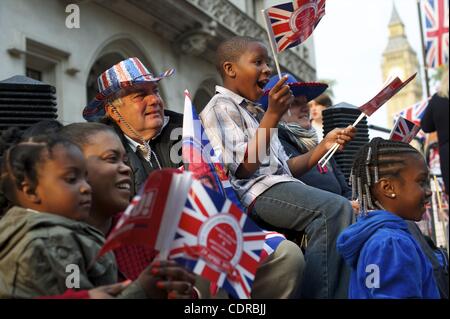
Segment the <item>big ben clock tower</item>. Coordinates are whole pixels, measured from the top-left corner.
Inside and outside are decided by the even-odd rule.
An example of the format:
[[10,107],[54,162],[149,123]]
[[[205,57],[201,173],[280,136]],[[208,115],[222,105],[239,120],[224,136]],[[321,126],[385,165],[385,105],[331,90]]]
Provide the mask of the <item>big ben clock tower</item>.
[[404,88],[391,99],[387,102],[388,116],[387,122],[389,127],[392,128],[394,115],[407,107],[412,105],[422,99],[422,88],[420,75],[418,71],[419,65],[416,53],[411,47],[405,33],[405,28],[394,5],[389,25],[389,38],[387,46],[383,54],[382,70],[383,74],[383,81],[386,81],[390,77],[394,78],[397,76],[403,81],[415,72],[418,72],[415,79]]

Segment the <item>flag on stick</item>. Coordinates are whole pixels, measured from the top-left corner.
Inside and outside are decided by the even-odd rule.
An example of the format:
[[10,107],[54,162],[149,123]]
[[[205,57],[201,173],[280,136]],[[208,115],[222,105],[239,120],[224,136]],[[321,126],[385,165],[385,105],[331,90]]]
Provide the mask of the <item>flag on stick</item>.
[[391,140],[403,142],[409,144],[417,134],[420,130],[420,126],[417,125],[401,116],[400,115],[397,119],[395,124],[390,134],[389,140],[390,139]]
[[174,259],[180,264],[222,287],[237,298],[249,298],[255,274],[260,262],[266,234],[235,205],[220,194],[204,186],[198,181],[193,181],[191,173],[170,169],[161,169],[150,174],[139,196],[136,196],[113,230],[99,253],[99,257],[110,250],[128,245],[143,245],[154,249],[159,252],[159,259]]
[[193,105],[189,92],[187,90],[184,92],[185,98],[183,123],[182,144],[182,156],[184,165],[186,170],[191,172],[194,178],[198,179],[205,185],[233,201],[238,207],[243,208],[234,191],[231,187],[220,159],[216,156],[215,152],[210,143],[203,126]]
[[256,271],[259,265],[266,234],[235,205],[230,201],[207,187],[203,187],[200,181],[195,180],[189,192],[187,201],[182,214],[177,232],[170,253],[170,258],[175,260],[197,274],[222,287],[236,298],[245,299],[249,298]]
[[414,79],[417,73],[415,73],[408,78],[408,79],[403,82],[397,77],[395,78],[386,86],[374,97],[369,101],[363,105],[359,107],[359,110],[364,113],[368,116],[370,116],[391,98],[410,82]]
[[[366,116],[370,116],[411,81],[414,79],[417,73],[415,73],[403,82],[397,77],[391,81],[374,97],[368,102],[358,108],[362,112],[360,115],[352,125],[354,127]],[[335,143],[317,163],[323,168],[339,148],[339,144]]]
[[303,42],[311,35],[323,16],[325,15],[325,0],[293,0],[293,1],[274,6],[263,10],[270,36],[275,44],[278,53],[298,45]]

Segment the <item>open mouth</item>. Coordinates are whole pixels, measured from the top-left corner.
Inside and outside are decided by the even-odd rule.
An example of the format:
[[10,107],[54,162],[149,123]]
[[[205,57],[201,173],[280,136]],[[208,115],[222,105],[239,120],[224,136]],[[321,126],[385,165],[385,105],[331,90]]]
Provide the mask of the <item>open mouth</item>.
[[121,190],[130,191],[131,189],[131,181],[127,180],[128,181],[122,181],[117,184],[116,185],[117,188]]
[[85,200],[87,201],[83,201],[79,204],[83,207],[90,207],[91,205],[91,200]]
[[265,87],[269,81],[269,79],[265,79],[263,80],[257,81],[257,86],[262,90],[264,90]]

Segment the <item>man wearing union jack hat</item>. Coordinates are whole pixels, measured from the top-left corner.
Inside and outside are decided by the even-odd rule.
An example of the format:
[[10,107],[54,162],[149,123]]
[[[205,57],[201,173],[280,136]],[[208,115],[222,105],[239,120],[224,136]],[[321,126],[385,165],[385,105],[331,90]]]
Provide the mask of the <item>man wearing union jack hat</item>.
[[155,169],[171,167],[176,168],[181,166],[181,159],[171,159],[170,150],[181,138],[181,129],[179,136],[174,140],[169,137],[174,129],[182,127],[183,118],[181,114],[165,109],[164,102],[160,95],[158,87],[159,81],[172,75],[174,70],[170,69],[157,76],[150,72],[138,58],[133,57],[122,61],[102,73],[98,78],[99,94],[83,109],[83,117],[88,121],[100,121],[113,127],[121,139],[127,153],[133,176],[132,194],[134,195],[145,181],[149,173]]
[[[175,136],[175,140],[171,139],[172,131],[182,127],[183,115],[175,112],[164,109],[164,103],[158,91],[158,81],[173,74],[173,70],[169,70],[158,76],[154,76],[141,62],[138,58],[129,58],[111,67],[100,75],[98,79],[99,94],[83,109],[83,117],[88,121],[99,121],[113,127],[121,139],[128,156],[129,165],[132,169],[133,180],[131,194],[135,194],[143,184],[151,171],[163,168],[179,168],[182,164],[181,157],[175,160],[170,157],[172,147],[181,140],[181,129],[179,136]],[[275,248],[266,243],[274,251],[261,262],[253,284],[252,298],[298,298],[304,265],[304,257],[299,247],[291,241],[284,240]],[[195,286],[199,285],[201,295],[206,298],[210,297],[205,281],[199,278]],[[270,241],[280,241],[275,235]],[[223,293],[217,296],[223,298]]]

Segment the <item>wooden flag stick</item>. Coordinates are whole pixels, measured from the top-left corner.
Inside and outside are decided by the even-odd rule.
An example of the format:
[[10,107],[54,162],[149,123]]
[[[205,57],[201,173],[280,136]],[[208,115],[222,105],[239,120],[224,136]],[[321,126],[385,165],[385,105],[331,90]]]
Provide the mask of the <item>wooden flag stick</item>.
[[270,45],[273,55],[276,67],[279,77],[280,80],[282,76],[281,74],[281,71],[277,57],[277,56],[273,35],[270,30],[271,30],[271,28],[269,18],[265,13],[265,10],[261,10],[261,12],[263,16],[265,22],[266,30],[268,37]]
[[[279,78],[279,80],[280,80],[282,76],[280,67],[278,59],[275,45],[274,41],[274,37],[271,31],[271,26],[270,21],[268,16],[266,15],[265,10],[261,10],[261,12],[263,16],[265,22],[266,30],[268,37],[274,60]],[[291,115],[290,107],[287,112],[288,112],[288,116],[292,116]]]

